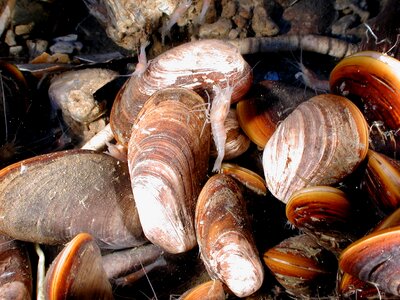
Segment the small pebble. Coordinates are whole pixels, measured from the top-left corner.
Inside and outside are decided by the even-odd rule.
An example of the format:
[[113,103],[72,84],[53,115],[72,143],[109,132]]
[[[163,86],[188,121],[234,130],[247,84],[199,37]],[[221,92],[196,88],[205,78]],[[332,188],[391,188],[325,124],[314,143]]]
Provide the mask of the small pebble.
[[5,37],[5,43],[9,46],[15,46],[16,44],[15,35],[13,31],[11,30],[7,30]]
[[21,46],[13,46],[9,48],[9,52],[10,56],[18,56],[22,53],[23,49],[23,47]]
[[28,24],[24,24],[16,25],[14,30],[15,34],[19,36],[29,34],[32,30],[34,26],[34,22],[32,22]]

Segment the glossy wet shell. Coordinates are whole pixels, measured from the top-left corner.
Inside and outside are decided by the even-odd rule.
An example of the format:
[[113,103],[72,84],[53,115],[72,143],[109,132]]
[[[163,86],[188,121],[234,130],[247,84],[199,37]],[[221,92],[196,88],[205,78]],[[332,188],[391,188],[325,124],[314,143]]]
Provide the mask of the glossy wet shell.
[[0,231],[16,239],[38,243],[49,244],[64,244],[81,232],[87,232],[93,235],[100,247],[117,249],[137,246],[145,242],[130,186],[127,164],[121,162],[105,154],[86,150],[68,150],[39,156],[16,163],[0,171],[0,215],[2,219],[0,226]]
[[374,232],[348,246],[342,253],[339,259],[339,265],[342,270],[364,281],[375,283],[383,290],[389,293],[400,296],[400,274],[398,264],[400,257],[400,227],[398,226]]
[[323,185],[331,185],[339,182],[354,171],[367,154],[368,146],[368,126],[362,114],[352,102],[341,96],[326,94],[316,96],[301,104],[281,123],[268,142],[263,152],[263,166],[267,187],[275,197],[285,203],[295,191],[308,186]]
[[363,188],[368,194],[375,204],[377,208],[386,213],[392,212],[400,207],[400,162],[383,154],[370,150],[367,157],[367,165],[363,181]]
[[276,278],[286,289],[289,294],[308,298],[314,294],[317,286],[321,290],[320,284],[335,272],[335,267],[332,263],[332,258],[329,252],[316,243],[314,239],[305,234],[287,238],[277,245],[271,248],[264,253],[263,258],[266,265],[271,271]]
[[201,257],[211,278],[218,279],[225,283],[234,294],[239,297],[245,297],[255,292],[261,287],[263,280],[263,268],[254,243],[246,210],[245,202],[238,186],[234,180],[228,176],[223,174],[218,174],[211,177],[204,186],[199,196],[196,208],[196,231]]
[[115,138],[122,144],[127,145],[130,137],[130,129],[137,115],[145,102],[153,93],[168,87],[185,87],[200,93],[206,98],[205,89],[212,98],[213,96],[213,86],[218,85],[223,89],[228,83],[235,88],[232,95],[232,102],[236,101],[248,91],[252,82],[251,68],[241,55],[235,46],[220,40],[200,40],[181,45],[163,53],[151,61],[143,76],[130,78],[120,91],[114,102],[111,114],[111,125]]
[[354,241],[354,237],[349,233],[352,219],[352,209],[351,204],[346,194],[342,191],[336,188],[328,186],[313,186],[301,189],[293,193],[286,206],[286,215],[290,223],[309,235],[315,238],[318,244],[338,255],[347,245]]
[[52,263],[46,275],[46,286],[45,290],[46,298],[50,300],[73,299],[114,299],[112,293],[112,288],[110,283],[103,268],[101,254],[100,250],[95,241],[88,233],[81,233],[69,242]]
[[372,149],[386,154],[392,156],[400,154],[400,136],[394,133],[400,128],[400,61],[394,58],[379,52],[366,51],[357,53],[345,58],[337,64],[330,74],[330,86],[333,93],[342,95],[354,101],[363,113],[367,121],[371,127],[371,141]]
[[196,93],[190,90],[182,88],[170,88],[155,93],[145,104],[133,126],[132,134],[128,149],[128,161],[132,188],[144,233],[149,240],[172,253],[179,253],[192,249],[196,244],[194,228],[194,220],[195,204],[203,183],[205,182],[208,165],[210,142],[210,124],[205,124],[206,118],[204,111],[195,109],[204,104],[204,100]]

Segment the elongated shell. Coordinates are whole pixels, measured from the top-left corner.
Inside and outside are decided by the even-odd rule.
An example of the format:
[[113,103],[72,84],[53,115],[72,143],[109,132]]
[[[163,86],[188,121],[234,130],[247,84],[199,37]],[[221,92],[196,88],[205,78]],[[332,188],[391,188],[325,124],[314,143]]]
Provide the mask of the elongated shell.
[[130,129],[136,117],[146,100],[155,92],[168,87],[183,87],[192,89],[205,95],[204,90],[208,91],[209,95],[213,96],[213,86],[218,85],[223,89],[228,83],[235,88],[232,95],[232,101],[237,100],[246,93],[250,87],[252,80],[251,68],[243,58],[235,46],[220,40],[200,40],[181,45],[163,53],[151,61],[143,76],[130,78],[120,91],[114,102],[111,114],[111,126],[115,137],[119,143],[127,145],[130,137]]
[[128,150],[128,161],[132,188],[144,233],[149,240],[172,253],[177,253],[187,251],[196,245],[194,226],[195,203],[205,178],[208,166],[210,143],[210,124],[205,124],[206,118],[204,111],[195,109],[204,104],[204,100],[196,93],[190,90],[182,88],[168,88],[155,93],[145,104],[134,124]]
[[371,148],[376,151],[382,152],[393,157],[400,154],[400,138],[397,132],[400,127],[400,61],[394,58],[379,52],[369,51],[365,51],[356,53],[340,61],[332,71],[330,75],[330,84],[332,93],[343,95],[355,102],[363,113],[368,123],[371,127]]
[[141,228],[130,185],[127,165],[105,154],[86,150],[69,150],[39,156],[16,163],[0,171],[0,214],[2,221],[0,225],[0,231],[16,239],[38,243],[51,244],[64,244],[81,232],[88,232],[93,236],[102,248],[111,248],[116,249],[136,246],[144,243],[145,239]]
[[195,219],[197,238],[199,246],[201,257],[211,278],[220,280],[227,285],[232,292],[239,297],[244,297],[253,293],[259,289],[263,281],[263,268],[256,249],[250,229],[250,226],[243,197],[238,186],[235,181],[228,176],[223,174],[218,174],[211,177],[204,186],[199,196],[196,208],[196,219]]
[[112,288],[103,267],[100,249],[93,238],[88,233],[80,233],[66,245],[53,262],[50,267],[46,275],[46,299],[52,300],[71,299],[113,299]]
[[307,186],[320,185],[331,185],[340,181],[354,170],[366,156],[368,148],[368,126],[362,114],[352,102],[341,96],[327,94],[316,96],[301,104],[282,122],[268,142],[263,153],[263,164],[266,183],[268,188],[274,196],[285,203],[295,191]]

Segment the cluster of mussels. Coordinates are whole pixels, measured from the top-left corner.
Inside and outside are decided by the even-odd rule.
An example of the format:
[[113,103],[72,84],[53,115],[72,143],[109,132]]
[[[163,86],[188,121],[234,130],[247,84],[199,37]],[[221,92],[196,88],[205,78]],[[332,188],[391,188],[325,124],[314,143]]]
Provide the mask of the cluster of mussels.
[[[99,152],[79,149],[55,152],[26,159],[6,167],[0,171],[0,231],[8,237],[3,244],[16,250],[15,240],[48,245],[66,245],[48,269],[42,293],[49,299],[114,299],[112,282],[129,282],[158,266],[165,265],[164,252],[176,255],[198,248],[202,262],[211,280],[188,291],[180,299],[224,299],[228,297],[252,297],[265,285],[266,272],[271,272],[290,296],[306,298],[317,295],[328,274],[339,273],[336,294],[343,296],[369,297],[375,295],[400,296],[398,264],[400,238],[399,219],[400,163],[395,159],[400,153],[400,88],[400,61],[379,52],[365,51],[343,58],[332,71],[330,77],[330,94],[322,94],[296,102],[291,101],[275,103],[261,102],[246,96],[253,83],[252,69],[236,48],[227,42],[216,40],[201,40],[184,44],[167,51],[150,61],[143,73],[130,77],[119,92],[113,104],[110,121],[115,140],[127,150],[126,162]],[[270,193],[285,205],[287,220],[302,232],[269,249],[259,249],[256,245],[241,183],[260,194]],[[362,188],[380,211],[389,216],[365,237],[348,228],[359,209],[340,184],[355,172],[361,175]],[[19,250],[20,259],[13,258],[15,263],[3,266],[11,274],[21,274],[17,269],[24,269],[23,275],[6,276],[9,294],[13,285],[29,299],[32,293],[32,274],[23,251]],[[214,174],[209,170],[210,162],[222,154],[225,160],[241,156],[252,143],[258,146],[258,152],[262,157],[263,176],[242,167],[225,163],[213,167],[220,172]],[[142,266],[132,275],[132,265]],[[276,83],[262,82],[265,89]],[[222,140],[226,146],[223,150],[218,145]]]

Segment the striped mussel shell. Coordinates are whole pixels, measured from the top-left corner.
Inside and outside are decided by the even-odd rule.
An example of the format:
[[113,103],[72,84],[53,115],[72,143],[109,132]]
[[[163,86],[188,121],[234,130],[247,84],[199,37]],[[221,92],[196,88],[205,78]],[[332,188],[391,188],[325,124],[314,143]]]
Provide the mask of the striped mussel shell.
[[194,217],[196,201],[206,177],[208,166],[210,143],[210,126],[206,123],[206,116],[204,111],[196,109],[204,103],[203,98],[193,91],[183,88],[168,88],[155,93],[145,104],[132,127],[132,132],[128,148],[128,162],[132,189],[144,233],[149,240],[171,253],[178,253],[187,251],[193,248],[196,244],[194,225]]
[[332,93],[342,95],[353,101],[361,110],[371,128],[370,136],[371,142],[371,148],[376,151],[381,152],[393,157],[400,155],[400,137],[397,133],[400,126],[400,61],[383,53],[372,51],[361,51],[345,58],[338,63],[332,71],[330,75],[330,85]]
[[207,99],[207,94],[213,99],[213,86],[217,85],[223,88],[229,85],[234,87],[231,102],[238,101],[248,90],[252,82],[252,74],[250,66],[244,59],[235,46],[221,40],[207,39],[186,43],[168,50],[150,61],[146,70],[142,76],[131,77],[120,90],[114,102],[111,114],[111,127],[115,137],[120,144],[127,145],[130,137],[130,129],[135,119],[146,100],[155,92],[168,87],[182,87],[191,89],[199,93]]
[[266,265],[277,280],[285,289],[288,294],[298,297],[308,299],[318,293],[321,296],[324,292],[328,295],[330,290],[329,286],[333,281],[337,266],[335,257],[327,250],[321,246],[311,237],[306,234],[301,234],[296,236],[290,237],[284,240],[277,245],[267,250],[263,255],[263,259]]
[[209,179],[204,186],[199,196],[196,208],[195,224],[196,228],[197,239],[200,251],[201,257],[211,278],[221,280],[237,297],[243,297],[251,295],[261,287],[264,276],[263,268],[254,242],[246,209],[246,205],[239,187],[235,180],[224,174],[216,174]]
[[349,100],[340,96],[329,94],[322,94],[314,97],[300,104],[278,127],[266,145],[263,152],[263,165],[266,183],[271,193],[285,204],[294,192],[307,186],[324,185],[332,185],[338,183],[354,171],[365,158],[368,148],[368,126],[360,110]]
[[356,239],[348,228],[351,227],[352,213],[352,207],[347,195],[341,190],[334,187],[326,186],[311,186],[299,190],[293,193],[286,206],[286,215],[290,223],[312,237],[322,246],[337,255],[347,246]]

